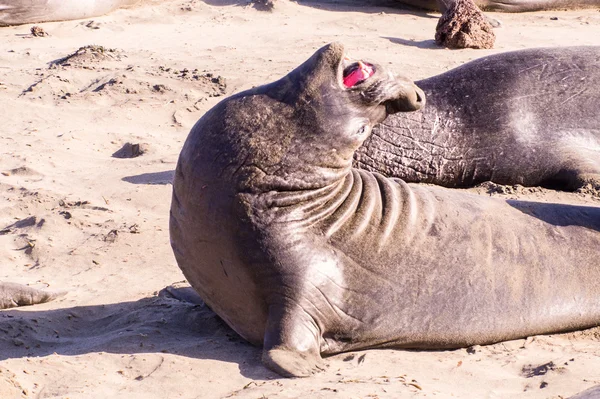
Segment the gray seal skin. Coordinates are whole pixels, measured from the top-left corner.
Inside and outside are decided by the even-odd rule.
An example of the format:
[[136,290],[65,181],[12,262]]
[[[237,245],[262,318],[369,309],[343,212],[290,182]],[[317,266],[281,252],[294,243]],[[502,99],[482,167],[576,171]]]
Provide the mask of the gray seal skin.
[[16,25],[32,23],[81,19],[99,16],[103,15],[118,8],[133,5],[140,0],[22,0],[0,0],[0,26]]
[[[540,11],[558,9],[600,8],[600,0],[474,0],[473,2],[482,10],[486,11],[503,12],[523,12]],[[400,3],[423,9],[445,12],[456,0],[399,0]]]
[[0,282],[0,309],[4,309],[19,306],[33,305],[50,301],[60,296],[64,295],[64,293],[56,293],[40,290],[23,285],[14,283]]
[[376,73],[361,83],[347,89],[342,83],[345,65],[342,45],[334,43],[321,48],[313,57],[279,81],[232,96],[208,111],[194,126],[183,147],[175,173],[170,219],[171,244],[179,267],[206,303],[240,335],[255,345],[263,345],[263,363],[283,376],[307,376],[323,368],[322,356],[366,348],[455,348],[490,343],[532,335],[591,327],[600,324],[600,208],[499,200],[433,186],[412,185],[375,173],[352,168],[353,153],[370,134],[370,128],[390,113],[420,108],[423,98],[412,84],[388,74],[375,63]]
[[593,387],[568,398],[569,399],[596,399],[600,398],[600,385],[597,385]]
[[517,184],[569,190],[574,190],[588,183],[600,189],[600,47],[542,48],[503,53],[481,58],[437,76],[416,82],[425,92],[428,104],[420,112],[392,115],[373,130],[373,134],[355,154],[355,166],[412,182],[424,182],[450,187],[469,187],[488,180],[501,184]]

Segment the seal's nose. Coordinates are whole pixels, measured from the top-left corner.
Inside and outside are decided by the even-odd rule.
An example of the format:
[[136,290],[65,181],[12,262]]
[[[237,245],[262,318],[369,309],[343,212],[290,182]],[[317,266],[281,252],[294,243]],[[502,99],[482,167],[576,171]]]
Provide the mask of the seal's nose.
[[401,87],[396,98],[385,102],[387,115],[399,112],[410,112],[419,110],[425,105],[426,99],[424,92],[412,82],[405,82]]

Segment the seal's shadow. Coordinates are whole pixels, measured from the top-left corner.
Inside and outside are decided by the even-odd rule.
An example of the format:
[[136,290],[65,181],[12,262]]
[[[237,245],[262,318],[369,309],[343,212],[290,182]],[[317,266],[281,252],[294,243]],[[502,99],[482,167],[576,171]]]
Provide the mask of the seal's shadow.
[[553,203],[546,203],[518,200],[507,200],[506,202],[514,208],[526,214],[556,226],[580,226],[591,230],[600,231],[600,207]]
[[425,49],[442,50],[445,48],[437,45],[433,39],[427,40],[415,41],[417,40],[409,40],[400,38],[390,37],[383,37],[381,38],[386,39],[395,44],[397,44]]
[[159,295],[134,301],[92,306],[80,306],[50,310],[5,310],[0,312],[0,361],[13,358],[48,356],[53,353],[69,356],[103,352],[119,354],[158,353],[169,353],[193,358],[212,359],[238,364],[242,375],[249,378],[261,380],[278,377],[262,365],[260,348],[253,347],[241,338],[207,307]]
[[127,176],[123,177],[122,180],[132,184],[146,184],[150,185],[155,184],[161,185],[172,184],[173,179],[175,171],[173,169],[168,171],[149,173],[145,173],[137,175]]

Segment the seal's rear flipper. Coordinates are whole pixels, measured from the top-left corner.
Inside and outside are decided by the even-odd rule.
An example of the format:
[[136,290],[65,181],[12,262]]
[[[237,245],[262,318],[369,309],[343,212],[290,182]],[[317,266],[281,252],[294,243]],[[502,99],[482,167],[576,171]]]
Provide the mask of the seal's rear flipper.
[[0,282],[0,309],[4,309],[14,307],[32,305],[47,302],[53,300],[66,294],[66,292],[49,292],[40,290],[23,285],[14,283]]
[[293,309],[288,308],[284,305],[271,305],[265,334],[262,361],[268,368],[285,377],[306,377],[324,370],[325,365],[320,355],[319,344],[320,333],[315,323],[307,313],[297,306],[293,305]]

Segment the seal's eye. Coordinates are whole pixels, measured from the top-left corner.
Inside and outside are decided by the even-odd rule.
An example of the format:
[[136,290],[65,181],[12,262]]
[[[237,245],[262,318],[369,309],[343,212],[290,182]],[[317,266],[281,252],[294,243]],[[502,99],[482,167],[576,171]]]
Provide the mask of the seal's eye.
[[367,134],[369,130],[368,126],[366,125],[362,125],[358,130],[356,134],[359,136],[362,136]]
[[374,74],[375,70],[374,66],[370,64],[360,61],[351,64],[344,69],[343,76],[343,82],[345,87],[349,88],[361,83]]

